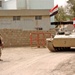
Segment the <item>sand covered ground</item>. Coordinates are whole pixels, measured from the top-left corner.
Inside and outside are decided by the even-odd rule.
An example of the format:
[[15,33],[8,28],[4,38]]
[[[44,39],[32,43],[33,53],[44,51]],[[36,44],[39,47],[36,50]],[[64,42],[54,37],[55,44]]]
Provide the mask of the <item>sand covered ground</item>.
[[59,65],[54,69],[51,71],[50,75],[75,75],[75,56],[72,57],[65,61],[60,63],[61,64],[57,64]]
[[75,59],[74,61],[75,57],[75,53],[73,52],[64,52],[66,51],[62,52],[56,52],[54,53],[50,52],[47,48],[43,48],[31,47],[33,48],[29,47],[18,47],[16,48],[4,48],[2,51],[2,57],[3,61],[0,61],[0,75],[74,75],[75,71],[74,72],[75,68],[74,70],[75,66],[74,68],[75,64]]

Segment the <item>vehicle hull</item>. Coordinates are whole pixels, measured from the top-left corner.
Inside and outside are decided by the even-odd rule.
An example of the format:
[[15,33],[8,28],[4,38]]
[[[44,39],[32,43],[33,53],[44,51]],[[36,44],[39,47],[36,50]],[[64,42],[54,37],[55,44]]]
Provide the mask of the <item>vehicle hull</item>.
[[75,47],[75,38],[55,38],[51,41],[54,47]]
[[62,50],[70,49],[71,47],[75,47],[75,38],[54,38],[52,39],[48,39],[46,40],[47,44],[47,48],[51,51],[53,52],[57,51]]

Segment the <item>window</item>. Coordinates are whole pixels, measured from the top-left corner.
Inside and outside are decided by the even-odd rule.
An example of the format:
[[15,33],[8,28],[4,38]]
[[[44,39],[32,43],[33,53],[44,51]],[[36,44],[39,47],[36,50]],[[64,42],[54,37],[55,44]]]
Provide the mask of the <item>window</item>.
[[20,16],[17,16],[17,20],[20,20]]
[[13,20],[16,20],[16,18],[17,17],[13,16]]
[[41,20],[42,18],[42,16],[35,16],[35,20]]
[[2,1],[0,1],[0,7],[2,7]]
[[39,30],[43,30],[43,28],[41,27],[37,27],[34,29]]
[[21,16],[13,16],[13,20],[20,20]]

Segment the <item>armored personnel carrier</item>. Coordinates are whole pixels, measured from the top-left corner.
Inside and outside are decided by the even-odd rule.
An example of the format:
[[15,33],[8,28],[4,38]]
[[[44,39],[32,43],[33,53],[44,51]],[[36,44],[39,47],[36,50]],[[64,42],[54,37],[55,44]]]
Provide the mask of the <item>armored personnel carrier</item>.
[[[75,47],[75,29],[71,27],[66,26],[68,27],[66,28],[59,28],[55,35],[54,36],[54,37],[47,38],[46,40],[48,49],[53,52],[56,51],[67,49],[70,49],[71,47]],[[69,26],[70,26],[70,25],[69,24]],[[72,25],[71,24],[71,26],[72,26]]]

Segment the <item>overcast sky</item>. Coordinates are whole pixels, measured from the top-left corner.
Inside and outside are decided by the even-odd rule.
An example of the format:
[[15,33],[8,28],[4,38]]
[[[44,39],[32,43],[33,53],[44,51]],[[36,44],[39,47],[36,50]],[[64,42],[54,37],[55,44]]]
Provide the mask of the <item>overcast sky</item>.
[[67,0],[54,0],[54,5],[57,5],[58,3],[58,6],[62,6],[66,5],[66,1],[69,1]]

